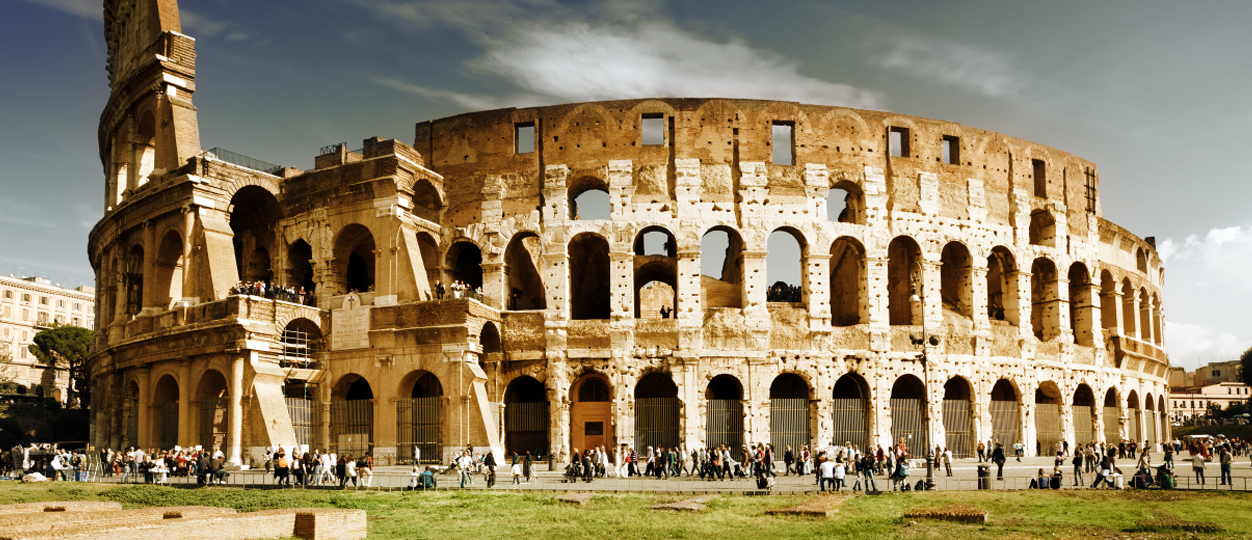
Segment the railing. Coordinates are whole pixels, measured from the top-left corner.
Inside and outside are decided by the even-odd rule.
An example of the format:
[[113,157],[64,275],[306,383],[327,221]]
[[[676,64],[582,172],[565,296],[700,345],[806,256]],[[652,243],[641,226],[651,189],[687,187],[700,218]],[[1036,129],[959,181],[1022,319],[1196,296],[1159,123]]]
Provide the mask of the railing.
[[273,175],[282,170],[282,166],[276,165],[236,153],[219,147],[215,147],[201,155],[204,156],[210,156],[218,160],[265,173]]

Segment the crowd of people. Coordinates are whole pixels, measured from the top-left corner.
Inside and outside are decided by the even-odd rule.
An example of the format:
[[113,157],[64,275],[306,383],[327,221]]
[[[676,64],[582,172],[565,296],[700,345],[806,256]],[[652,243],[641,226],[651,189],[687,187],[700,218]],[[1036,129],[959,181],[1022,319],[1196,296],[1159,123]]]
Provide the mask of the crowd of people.
[[767,289],[767,302],[802,302],[802,291],[801,287],[792,285],[779,281]]
[[262,297],[268,299],[283,301],[316,307],[316,298],[312,291],[306,291],[304,287],[280,286],[271,285],[268,281],[257,280],[258,281],[241,281],[229,290],[231,295],[245,295]]
[[[487,488],[495,487],[497,470],[501,464],[495,456],[494,451],[489,451],[485,454],[475,453],[472,446],[467,446],[465,450],[459,452],[453,457],[449,472],[455,470],[458,474],[461,488],[472,486],[475,474],[483,474]],[[514,450],[509,458],[510,471],[512,478],[512,484],[516,486],[530,483],[533,473],[533,465],[535,458],[529,450],[523,456]],[[425,472],[418,474],[418,465],[415,464],[412,474],[414,479],[410,487],[434,488],[433,478],[427,478]],[[426,486],[428,480],[433,483]]]
[[299,486],[336,486],[345,490],[350,482],[354,488],[371,488],[374,474],[374,460],[371,452],[365,452],[358,456],[349,453],[337,455],[334,449],[325,452],[315,449],[301,453],[296,449],[288,449],[280,446],[275,449],[266,447],[264,467],[267,473],[273,473],[275,484],[288,487]]
[[481,293],[478,287],[473,287],[466,283],[460,280],[454,280],[446,289],[441,280],[436,280],[435,285],[435,293],[438,300],[449,298],[481,298]]

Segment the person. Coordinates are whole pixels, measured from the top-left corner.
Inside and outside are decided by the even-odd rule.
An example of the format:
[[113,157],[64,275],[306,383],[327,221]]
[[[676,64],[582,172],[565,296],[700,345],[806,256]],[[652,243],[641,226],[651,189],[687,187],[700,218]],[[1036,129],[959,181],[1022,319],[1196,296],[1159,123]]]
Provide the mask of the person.
[[410,479],[409,490],[416,490],[419,486],[422,471],[418,463],[415,460],[410,472]]
[[1228,445],[1223,445],[1219,456],[1220,472],[1220,485],[1233,485],[1231,477],[1231,469],[1233,461],[1233,457],[1231,453]]
[[494,486],[496,477],[495,472],[497,465],[494,455],[494,451],[489,451],[484,460],[485,465],[487,470],[486,475],[486,480],[487,488],[493,488]]
[[357,463],[358,472],[363,486],[368,488],[372,486],[373,470],[373,462],[372,453],[366,452]]
[[357,479],[358,475],[357,471],[358,467],[357,459],[356,461],[350,453],[344,459],[344,476],[341,480],[341,488],[346,488],[346,484],[350,480],[354,488],[358,487],[358,483]]
[[846,467],[844,463],[841,459],[837,459],[834,469],[834,478],[833,480],[835,491],[840,493],[845,483],[846,471]]
[[1003,445],[997,442],[994,450],[992,453],[992,461],[997,465],[997,480],[1003,480],[1003,467],[1006,460],[1003,449]]
[[949,449],[945,448],[943,454],[943,463],[946,473],[946,477],[952,477],[953,475],[951,464],[952,453]]
[[873,471],[876,466],[876,460],[874,456],[870,454],[864,454],[861,459],[860,473],[864,482],[863,486],[866,493],[878,491],[873,477]]
[[512,483],[515,488],[521,484],[522,467],[521,463],[515,460],[511,466],[511,470],[513,482]]
[[1029,486],[1030,489],[1048,489],[1050,482],[1050,478],[1045,472],[1043,468],[1039,468],[1036,477],[1031,479]]
[[289,474],[289,463],[285,454],[281,450],[271,456],[271,461],[275,455],[277,458],[274,468],[274,474],[276,485],[290,485]]
[[795,460],[795,456],[793,451],[790,445],[786,445],[784,453],[785,476],[789,476],[793,466]]
[[1017,462],[1021,462],[1024,452],[1024,445],[1019,441],[1014,443],[1013,447],[1015,452]]
[[1172,469],[1173,467],[1173,460],[1174,450],[1173,445],[1168,443],[1163,445],[1164,449],[1164,464],[1167,468]]
[[471,460],[468,452],[463,452],[456,461],[456,466],[459,473],[460,481],[460,486],[463,490],[468,485],[472,485]]
[[827,459],[822,459],[819,467],[819,481],[820,491],[825,492],[827,484],[831,485],[833,490],[834,484],[835,469],[836,467],[834,461]]
[[1082,475],[1084,463],[1084,454],[1076,448],[1072,459],[1072,463],[1074,471],[1074,482],[1073,487],[1080,487],[1084,482]]
[[1194,474],[1195,472],[1196,481],[1201,485],[1205,485],[1205,476],[1204,472],[1205,465],[1204,456],[1200,453],[1194,450],[1191,458]]
[[523,469],[524,483],[529,485],[530,481],[532,468],[532,463],[533,459],[530,451],[527,451],[523,463]]
[[985,444],[981,441],[979,441],[977,448],[978,462],[980,463],[984,462],[985,458],[985,453],[986,449]]
[[431,466],[427,466],[421,475],[419,486],[423,489],[433,489],[437,488],[437,482]]

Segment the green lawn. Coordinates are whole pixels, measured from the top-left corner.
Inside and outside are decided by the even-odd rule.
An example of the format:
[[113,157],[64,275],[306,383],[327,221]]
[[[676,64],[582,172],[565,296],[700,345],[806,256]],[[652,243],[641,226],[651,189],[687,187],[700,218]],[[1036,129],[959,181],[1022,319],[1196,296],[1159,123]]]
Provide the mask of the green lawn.
[[[371,539],[429,538],[443,540],[466,538],[550,539],[601,538],[691,538],[763,540],[781,538],[918,538],[922,539],[1111,538],[1252,538],[1252,522],[1235,518],[1252,512],[1252,495],[1240,493],[1070,491],[974,492],[932,492],[846,498],[831,519],[766,516],[767,509],[792,506],[808,499],[800,496],[723,496],[708,502],[709,509],[698,513],[677,513],[649,510],[651,504],[681,500],[684,496],[646,493],[600,495],[581,507],[557,501],[553,493],[474,492],[399,493],[284,490],[194,489],[66,483],[31,485],[12,483],[0,490],[0,503],[58,500],[113,500],[130,507],[198,505],[229,507],[244,511],[289,507],[333,507],[362,509],[368,511]],[[941,506],[953,503],[971,504],[990,513],[986,526],[903,519],[903,514],[916,508]],[[1163,517],[1194,522],[1209,522],[1225,529],[1216,533],[1191,533],[1185,530],[1157,530],[1141,523]]]

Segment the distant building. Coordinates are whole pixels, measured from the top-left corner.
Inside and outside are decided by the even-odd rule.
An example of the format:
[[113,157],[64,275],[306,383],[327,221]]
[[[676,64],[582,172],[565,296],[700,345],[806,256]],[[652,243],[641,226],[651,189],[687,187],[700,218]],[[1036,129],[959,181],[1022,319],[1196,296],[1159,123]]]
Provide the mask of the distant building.
[[1252,398],[1252,388],[1245,384],[1236,382],[1221,382],[1211,384],[1186,387],[1172,387],[1169,396],[1171,403],[1172,419],[1176,421],[1204,417],[1210,404],[1215,404],[1224,409],[1230,405],[1244,402]]
[[64,368],[50,369],[41,363],[28,349],[37,333],[58,324],[94,329],[94,287],[83,285],[70,290],[53,284],[50,280],[40,277],[20,278],[0,275],[0,354],[7,353],[12,356],[12,365],[7,368],[7,374],[14,384],[6,393],[12,395],[48,396],[64,402],[68,383],[68,374]]
[[1241,364],[1239,360],[1211,363],[1197,369],[1192,375],[1192,383],[1188,386],[1203,386],[1212,384],[1225,382],[1230,383],[1241,383]]

